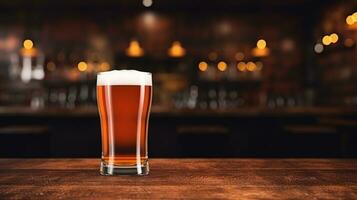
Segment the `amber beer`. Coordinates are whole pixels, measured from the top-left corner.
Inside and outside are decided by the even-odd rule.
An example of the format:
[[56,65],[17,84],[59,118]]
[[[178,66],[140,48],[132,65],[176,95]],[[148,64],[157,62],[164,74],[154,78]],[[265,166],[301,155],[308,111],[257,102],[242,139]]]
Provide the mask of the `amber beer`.
[[147,147],[148,131],[148,122],[151,104],[152,94],[152,80],[151,73],[132,70],[114,70],[98,74],[97,79],[97,101],[101,124],[102,146],[101,175],[129,174],[134,174],[145,175],[149,172]]

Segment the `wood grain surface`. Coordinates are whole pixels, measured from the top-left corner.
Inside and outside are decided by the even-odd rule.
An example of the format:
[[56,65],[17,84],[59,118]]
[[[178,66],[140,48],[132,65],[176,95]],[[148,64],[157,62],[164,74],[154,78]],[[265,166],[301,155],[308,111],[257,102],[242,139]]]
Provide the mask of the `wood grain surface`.
[[121,176],[107,177],[99,175],[99,159],[0,159],[0,199],[357,199],[357,160],[305,159],[150,159],[150,176]]

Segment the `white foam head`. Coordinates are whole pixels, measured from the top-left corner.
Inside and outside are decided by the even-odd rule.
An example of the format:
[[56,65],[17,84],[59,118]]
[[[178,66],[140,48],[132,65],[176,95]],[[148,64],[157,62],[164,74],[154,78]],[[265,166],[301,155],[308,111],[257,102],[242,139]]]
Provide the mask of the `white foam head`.
[[152,84],[152,77],[151,73],[134,70],[111,70],[113,71],[108,71],[99,73],[97,76],[97,85],[147,85],[151,86]]

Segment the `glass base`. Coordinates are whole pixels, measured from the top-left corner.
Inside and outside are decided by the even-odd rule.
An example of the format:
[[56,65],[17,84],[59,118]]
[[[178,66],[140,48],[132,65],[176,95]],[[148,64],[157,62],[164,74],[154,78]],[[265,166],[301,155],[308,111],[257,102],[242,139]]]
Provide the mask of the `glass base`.
[[124,166],[120,165],[120,166],[112,164],[104,163],[106,162],[101,161],[100,172],[101,175],[109,176],[112,175],[148,175],[149,173],[149,166],[148,161],[146,161],[140,166],[139,167],[135,166]]

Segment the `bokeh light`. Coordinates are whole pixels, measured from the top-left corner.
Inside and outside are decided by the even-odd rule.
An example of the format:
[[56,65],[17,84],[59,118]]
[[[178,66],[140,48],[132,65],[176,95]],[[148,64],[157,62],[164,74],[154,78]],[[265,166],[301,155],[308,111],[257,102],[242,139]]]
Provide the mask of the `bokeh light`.
[[145,7],[149,7],[152,6],[153,2],[152,0],[143,0],[143,2],[142,2]]
[[126,50],[126,52],[127,56],[132,57],[140,57],[144,55],[144,51],[140,46],[139,42],[136,40],[132,40],[129,45],[129,46]]
[[258,49],[262,49],[266,48],[266,44],[267,45],[265,40],[263,39],[261,39],[257,41],[257,47]]
[[355,21],[354,20],[352,16],[350,14],[348,17],[347,15],[346,22],[349,26],[350,25],[354,24]]
[[322,53],[322,52],[324,49],[323,45],[321,43],[317,43],[316,45],[315,43],[314,50],[317,54],[318,53]]
[[256,64],[253,62],[248,62],[246,65],[247,70],[252,72],[253,71],[257,70],[256,69]]
[[355,12],[351,15],[353,17],[351,18],[355,21],[353,22],[357,22],[357,12]]
[[227,65],[224,61],[220,61],[217,65],[218,70],[223,72],[224,71],[227,69]]
[[331,40],[330,36],[327,35],[322,38],[322,43],[325,45],[330,45],[331,44]]
[[172,57],[182,57],[186,54],[186,50],[184,49],[179,41],[174,41],[168,51],[168,55]]
[[33,44],[32,40],[28,39],[26,39],[25,41],[24,39],[23,45],[25,49],[29,49],[33,48]]
[[198,64],[198,66],[199,70],[203,72],[207,70],[208,68],[208,64],[206,62],[202,61]]
[[330,35],[330,39],[332,43],[336,43],[338,41],[339,37],[336,33],[334,33]]
[[237,65],[237,69],[240,71],[245,71],[246,69],[246,64],[243,62],[239,62]]
[[83,72],[87,70],[88,68],[88,64],[86,62],[82,61],[78,63],[77,67],[79,71]]

